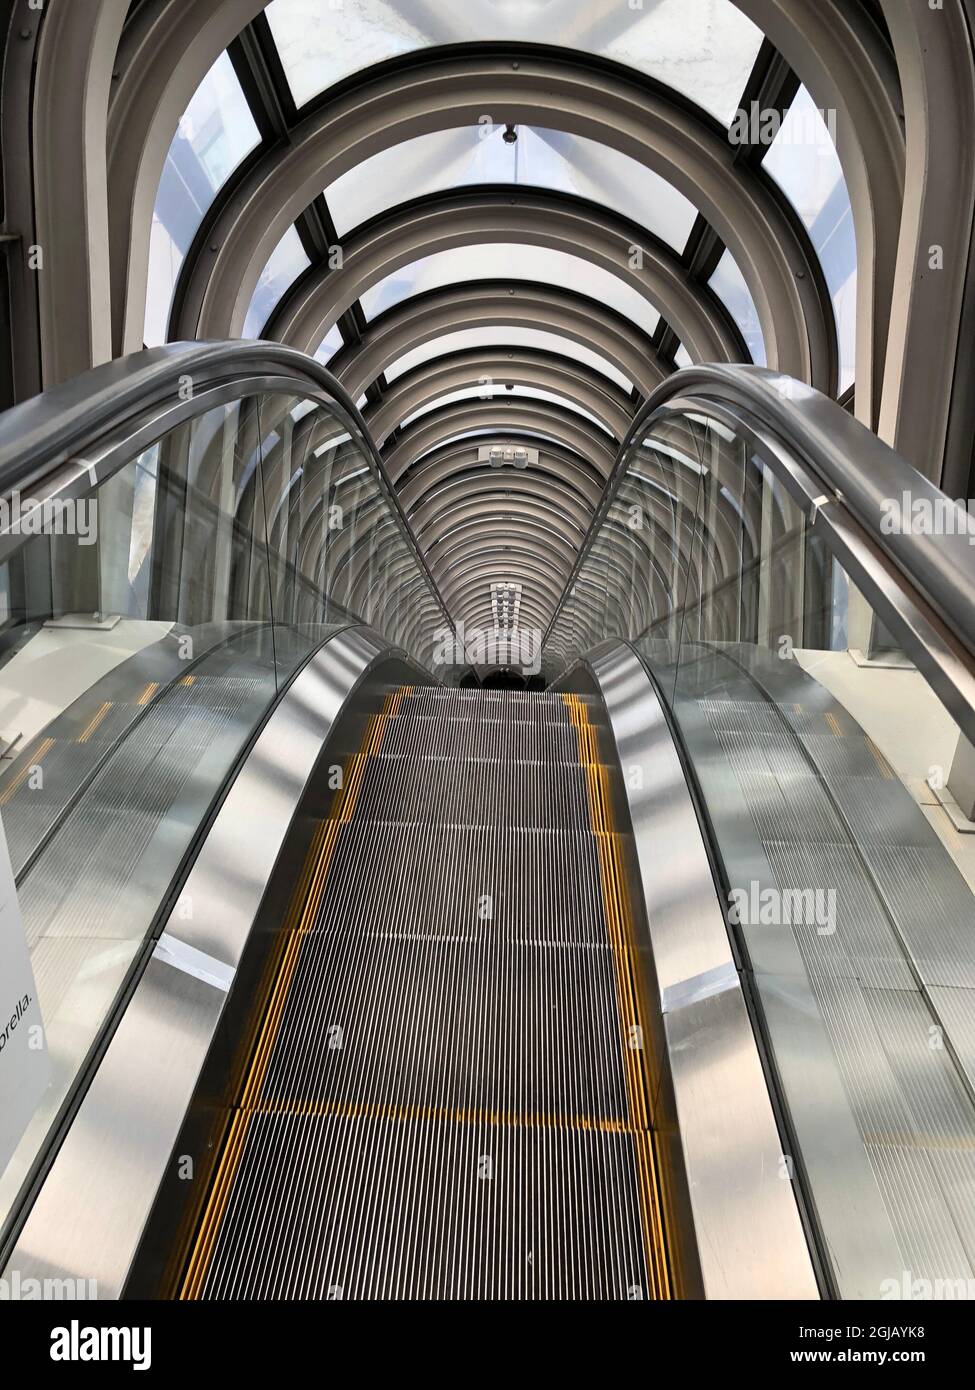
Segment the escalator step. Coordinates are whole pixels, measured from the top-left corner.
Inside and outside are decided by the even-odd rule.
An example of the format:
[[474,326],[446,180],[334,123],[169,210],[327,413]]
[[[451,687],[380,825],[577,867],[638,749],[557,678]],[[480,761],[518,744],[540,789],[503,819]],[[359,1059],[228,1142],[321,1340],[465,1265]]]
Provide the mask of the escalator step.
[[666,1259],[660,1240],[641,1056],[630,1047],[637,1012],[618,897],[609,898],[620,839],[595,830],[594,771],[580,762],[580,722],[588,722],[589,707],[551,695],[419,690],[393,696],[340,819],[324,826],[312,893],[282,951],[282,964],[185,1277],[182,1296],[213,1298],[636,1298],[666,1292]]
[[[444,826],[421,822],[367,821],[358,817],[341,828],[314,929],[333,932],[359,928],[434,939],[463,936],[570,944],[606,943],[598,853],[591,832],[512,828],[504,826]],[[348,892],[348,883],[358,884],[356,893]]]
[[417,757],[494,758],[575,763],[578,759],[578,738],[575,728],[565,721],[545,720],[469,719],[452,715],[443,717],[426,714],[400,715],[387,721],[381,752],[392,754],[409,754]]
[[380,755],[369,759],[355,813],[364,819],[417,821],[458,825],[510,825],[537,828],[589,829],[589,814],[585,771],[581,767],[537,762],[479,759],[417,759],[413,757]]
[[280,1022],[277,1042],[255,1104],[293,1109],[324,1101],[401,1106],[415,1101],[452,1110],[486,1110],[501,1115],[547,1115],[562,1125],[585,1125],[589,1116],[626,1126],[627,1102],[611,949],[608,945],[571,947],[458,938],[430,940],[359,931],[306,937]]
[[256,1115],[249,1120],[237,1179],[202,1290],[207,1298],[434,1299],[622,1299],[644,1297],[648,1287],[631,1135],[539,1125],[501,1125],[473,1117],[449,1119],[430,1114],[421,1117]]

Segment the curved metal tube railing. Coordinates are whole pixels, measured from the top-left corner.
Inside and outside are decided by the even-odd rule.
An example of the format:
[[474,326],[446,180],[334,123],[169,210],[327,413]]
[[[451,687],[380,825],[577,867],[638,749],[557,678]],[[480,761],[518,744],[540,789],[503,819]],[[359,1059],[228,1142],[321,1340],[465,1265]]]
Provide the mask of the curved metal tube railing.
[[313,393],[333,410],[352,435],[370,467],[400,531],[428,585],[449,629],[454,627],[438,587],[409,526],[379,454],[355,404],[336,378],[317,362],[292,348],[271,342],[234,340],[224,342],[174,343],[111,361],[0,414],[0,497],[6,497],[15,489],[36,488],[69,463],[82,461],[99,484],[114,470],[87,463],[86,454],[104,439],[141,429],[148,412],[171,412],[157,422],[162,429],[194,415],[193,401],[201,392],[246,385],[249,390],[299,388]]
[[[547,644],[623,483],[634,445],[664,418],[696,412],[711,415],[739,432],[796,496],[801,496],[809,520],[829,524],[836,517],[834,530],[857,535],[863,567],[854,567],[875,601],[895,623],[909,653],[920,662],[959,724],[975,736],[975,523],[965,509],[944,494],[835,401],[792,379],[762,368],[719,364],[689,367],[674,374],[653,393],[633,421],[543,641]],[[885,524],[906,495],[930,515],[950,513],[951,525],[932,530]],[[891,605],[892,589],[899,588],[908,600],[903,622]],[[927,658],[935,651],[937,672]],[[930,644],[932,618],[937,632]]]

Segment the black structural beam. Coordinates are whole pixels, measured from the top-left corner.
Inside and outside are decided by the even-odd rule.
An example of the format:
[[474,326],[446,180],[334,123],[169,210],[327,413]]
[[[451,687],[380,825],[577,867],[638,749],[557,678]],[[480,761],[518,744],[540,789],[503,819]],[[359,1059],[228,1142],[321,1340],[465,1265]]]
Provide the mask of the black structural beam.
[[[298,113],[273,35],[265,15],[261,13],[229,45],[228,52],[258,128],[263,144],[287,143],[291,130],[298,119]],[[295,224],[304,249],[313,265],[326,265],[331,250],[338,244],[338,236],[323,193],[319,194],[302,212]],[[346,345],[357,343],[365,326],[360,310],[358,316],[352,308],[339,319],[339,327]]]

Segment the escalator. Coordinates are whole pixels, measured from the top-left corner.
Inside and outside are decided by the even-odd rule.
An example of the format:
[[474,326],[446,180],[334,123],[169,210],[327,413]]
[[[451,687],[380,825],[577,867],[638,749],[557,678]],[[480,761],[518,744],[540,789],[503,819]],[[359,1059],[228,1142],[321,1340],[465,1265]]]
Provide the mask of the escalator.
[[98,500],[97,546],[70,533],[0,533],[0,579],[11,609],[0,657],[0,809],[44,1033],[47,1071],[24,1125],[0,1156],[0,1267],[23,1280],[87,1279],[91,1296],[185,1299],[469,1299],[866,1298],[975,1281],[975,872],[941,791],[975,732],[975,567],[966,536],[888,535],[878,521],[887,496],[941,496],[832,403],[752,369],[689,369],[665,384],[638,414],[542,644],[542,673],[485,672],[456,635],[433,572],[354,408],[325,370],[286,348],[243,343],[167,348],[107,366],[0,419],[0,489],[32,489],[42,505]]
[[561,696],[403,689],[368,730],[360,770],[314,843],[291,927],[180,1291],[185,1298],[634,1298],[667,1296],[668,1278],[644,1078],[638,1055],[620,1044],[636,1020],[633,970],[612,834],[601,799],[585,704]]

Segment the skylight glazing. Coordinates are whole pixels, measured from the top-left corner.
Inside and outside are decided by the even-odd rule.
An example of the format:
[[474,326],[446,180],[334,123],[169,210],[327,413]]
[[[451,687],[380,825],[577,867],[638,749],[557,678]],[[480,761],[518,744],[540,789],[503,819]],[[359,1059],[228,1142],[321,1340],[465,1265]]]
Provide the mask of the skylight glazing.
[[804,86],[798,93],[764,161],[764,167],[779,184],[804,221],[822,265],[836,317],[839,352],[839,390],[844,391],[855,379],[856,333],[857,259],[854,223],[848,190],[828,122],[835,122],[835,113],[821,112]]
[[166,160],[153,212],[144,337],[147,347],[165,343],[176,283],[182,263],[209,207],[227,178],[259,141],[259,133],[228,55],[225,51],[207,73],[182,116]]
[[709,282],[712,288],[728,309],[740,330],[755,364],[762,366],[767,365],[764,337],[755,303],[740,269],[730,250],[726,250]]
[[591,0],[415,0],[343,0],[339,5],[315,0],[272,0],[266,12],[296,104],[302,105],[334,84],[378,62],[444,44],[468,44],[490,40],[554,45],[590,53],[622,63],[675,89],[729,126],[762,41],[761,31],[729,0],[645,0],[639,7],[624,0],[602,3]]
[[697,215],[694,205],[669,182],[637,161],[595,141],[562,132],[518,125],[514,143],[505,142],[504,127],[485,125],[424,134],[368,158],[333,182],[326,190],[326,199],[339,235],[410,199],[451,189],[489,184],[508,184],[575,195],[600,204],[638,224],[679,251],[684,246]]
[[290,226],[266,264],[254,293],[245,321],[242,336],[246,338],[259,338],[280,299],[304,270],[311,264],[295,226]]

